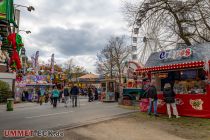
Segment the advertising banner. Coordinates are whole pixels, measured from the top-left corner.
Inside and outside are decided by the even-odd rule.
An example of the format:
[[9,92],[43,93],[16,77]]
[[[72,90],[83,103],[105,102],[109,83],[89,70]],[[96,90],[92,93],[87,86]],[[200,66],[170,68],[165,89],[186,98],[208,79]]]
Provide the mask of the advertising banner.
[[7,11],[7,0],[0,0],[0,19],[6,19]]

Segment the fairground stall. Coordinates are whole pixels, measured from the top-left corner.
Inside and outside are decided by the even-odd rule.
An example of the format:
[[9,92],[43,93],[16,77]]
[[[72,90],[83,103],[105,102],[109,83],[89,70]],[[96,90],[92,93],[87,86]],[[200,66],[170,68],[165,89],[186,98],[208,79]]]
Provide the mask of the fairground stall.
[[104,79],[102,80],[101,81],[101,91],[102,89],[101,97],[101,101],[106,102],[114,102],[116,101],[115,97],[116,99],[116,80],[112,79]]
[[134,100],[135,101],[138,101],[139,97],[142,93],[143,95],[144,90],[143,90],[145,86],[144,87],[142,86],[147,84],[145,83],[147,78],[146,79],[146,74],[144,75],[139,75],[134,71],[137,69],[142,68],[142,65],[139,64],[133,61],[129,61],[125,63],[126,67],[125,66],[124,71],[125,79],[123,81],[124,85],[122,94],[123,96],[122,104],[128,106],[133,105]]
[[32,75],[28,74],[28,75],[22,77],[21,81],[16,80],[16,82],[15,87],[16,85],[15,94],[15,100],[16,102],[25,101],[36,101],[38,100],[38,96],[37,91],[38,91],[40,87],[45,88],[46,92],[47,91],[55,85],[51,83],[50,84],[50,79],[45,75]]
[[144,68],[137,69],[137,74],[148,73],[150,76],[150,80],[156,80],[156,87],[158,91],[158,113],[166,113],[166,105],[163,99],[163,88],[166,83],[170,83],[172,87],[176,94],[176,102],[178,111],[180,115],[187,116],[192,116],[199,117],[210,118],[210,81],[209,71],[210,57],[210,44],[206,43],[207,44],[199,44],[194,46],[188,47],[184,47],[177,49],[170,50],[161,52],[156,52],[151,55],[146,63]]

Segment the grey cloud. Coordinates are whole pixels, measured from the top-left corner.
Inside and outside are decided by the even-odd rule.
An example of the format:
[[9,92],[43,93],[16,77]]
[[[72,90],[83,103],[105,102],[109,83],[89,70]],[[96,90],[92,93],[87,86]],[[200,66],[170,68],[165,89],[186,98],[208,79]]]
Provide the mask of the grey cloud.
[[[88,17],[106,18],[104,17],[109,18],[113,16],[117,13],[119,9],[116,9],[116,6],[112,4],[112,0],[59,0],[59,2],[56,0],[36,0],[40,3],[39,6],[35,7],[37,9],[33,12],[37,14],[28,14],[27,12],[23,12],[22,15],[26,18],[32,20],[38,20],[44,22],[45,22],[50,18],[58,19],[72,17],[85,17],[90,16]],[[30,5],[30,2],[27,2],[27,5]],[[31,2],[32,4],[34,3],[32,2]]]
[[[25,9],[21,8],[21,22],[20,29],[31,30],[33,34],[30,34],[30,39],[25,42],[27,53],[29,56],[39,50],[42,57],[48,59],[52,53],[55,53],[56,58],[69,58],[69,56],[76,56],[89,55],[93,56],[106,45],[107,41],[111,35],[115,34],[119,35],[128,29],[123,28],[122,22],[126,24],[122,19],[123,18],[120,12],[120,0],[18,0],[14,3],[26,5],[31,5],[35,7],[35,11],[30,13]],[[55,48],[57,52],[50,52],[51,48]],[[89,61],[85,60],[82,60],[83,56],[80,62],[87,62],[89,67]]]
[[85,27],[87,28],[82,28],[78,30],[72,29],[55,28],[53,27],[49,28],[45,28],[40,31],[40,33],[32,36],[35,40],[39,40],[41,44],[46,45],[46,46],[50,44],[52,48],[53,46],[57,51],[65,56],[85,55],[86,54],[92,55],[96,54],[99,50],[103,48],[107,42],[106,42],[110,35],[111,30],[98,30],[97,26],[92,25],[88,24],[81,27]]

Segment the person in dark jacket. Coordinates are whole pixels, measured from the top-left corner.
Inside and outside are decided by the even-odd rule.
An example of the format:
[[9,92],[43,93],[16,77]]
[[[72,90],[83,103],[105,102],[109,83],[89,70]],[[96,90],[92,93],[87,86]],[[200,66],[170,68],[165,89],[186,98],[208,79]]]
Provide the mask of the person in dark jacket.
[[175,118],[179,118],[178,113],[175,102],[175,93],[172,89],[170,84],[168,83],[166,83],[164,87],[163,96],[166,103],[167,108],[167,112],[170,119],[171,117],[171,111],[170,107],[172,106],[174,115],[177,117]]
[[77,86],[73,86],[71,89],[70,94],[71,94],[72,102],[72,107],[77,107],[77,97],[79,94],[79,88]]
[[64,99],[65,107],[67,107],[67,103],[70,98],[69,90],[68,87],[64,87],[64,92],[63,90],[64,94]]
[[93,96],[92,89],[89,87],[87,91],[88,92],[88,96],[89,100],[88,99],[89,102],[93,101]]
[[98,100],[98,90],[95,86],[94,92],[95,90],[95,96],[94,100]]
[[147,97],[149,98],[149,102],[148,115],[151,115],[152,109],[153,106],[154,108],[154,114],[157,118],[159,115],[157,113],[157,100],[158,102],[157,94],[157,90],[155,86],[155,82],[153,81],[151,81],[149,88],[147,90]]

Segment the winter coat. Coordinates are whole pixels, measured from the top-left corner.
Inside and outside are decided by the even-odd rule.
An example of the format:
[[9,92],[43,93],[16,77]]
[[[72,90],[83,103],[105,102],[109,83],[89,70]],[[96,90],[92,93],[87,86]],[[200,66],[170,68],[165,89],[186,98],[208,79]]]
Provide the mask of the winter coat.
[[52,92],[52,96],[55,97],[59,97],[60,93],[57,89],[54,89]]
[[74,86],[71,90],[71,92],[70,90],[71,95],[78,95],[79,94],[79,90],[77,86]]
[[164,88],[163,95],[164,99],[166,103],[175,103],[175,92],[170,88],[166,88],[165,90]]
[[93,95],[92,92],[92,91],[89,87],[88,90],[88,95],[89,97]]
[[42,89],[40,91],[40,96],[44,96],[45,95],[45,91],[46,90]]
[[151,86],[147,89],[146,93],[147,91],[147,98],[153,98],[151,99],[157,100],[158,99],[157,96],[157,90],[155,86]]
[[65,88],[64,91],[64,96],[69,96],[69,92],[68,88]]

